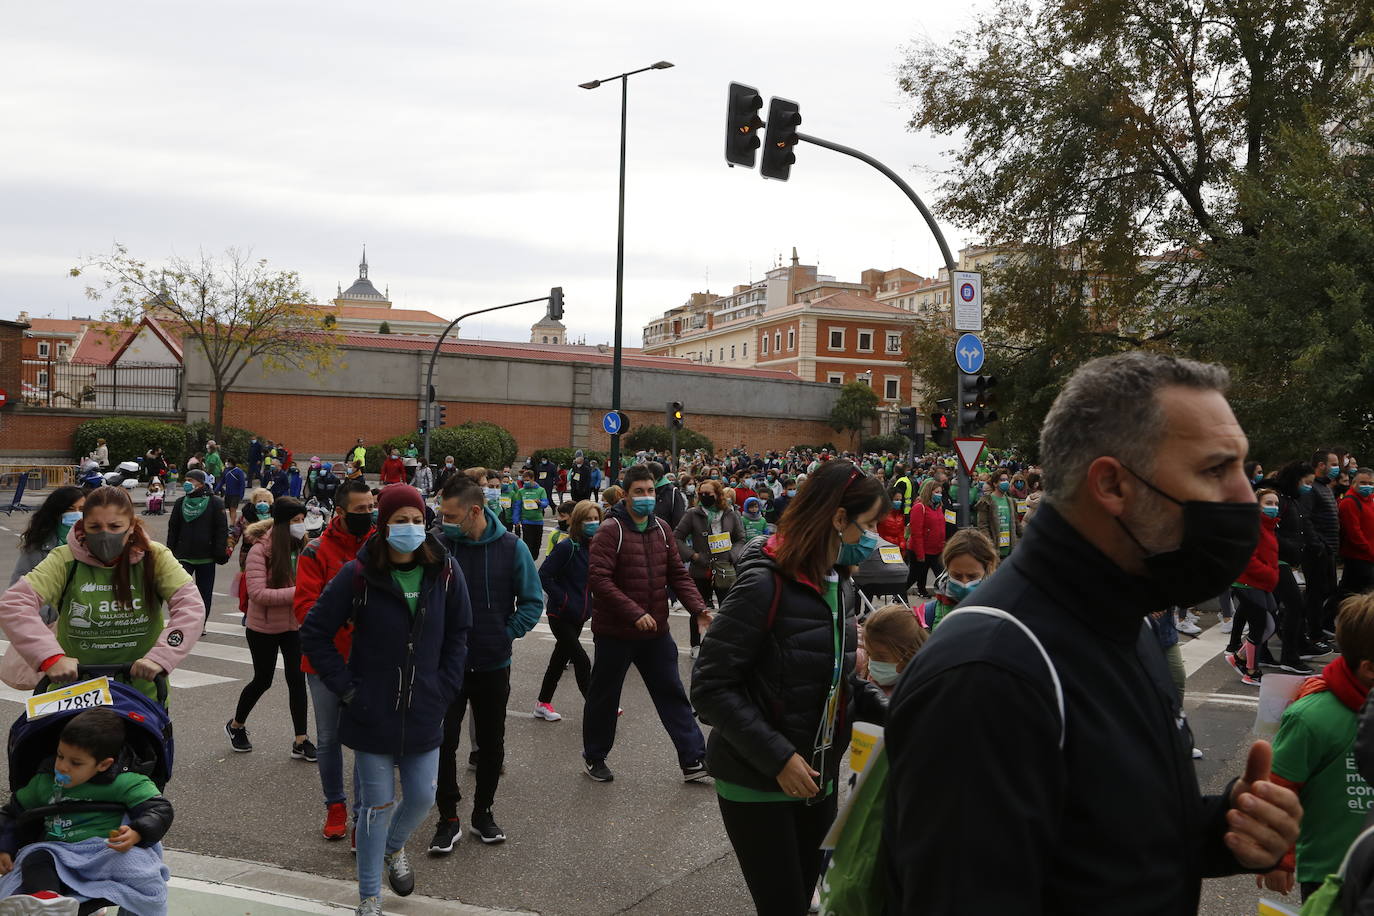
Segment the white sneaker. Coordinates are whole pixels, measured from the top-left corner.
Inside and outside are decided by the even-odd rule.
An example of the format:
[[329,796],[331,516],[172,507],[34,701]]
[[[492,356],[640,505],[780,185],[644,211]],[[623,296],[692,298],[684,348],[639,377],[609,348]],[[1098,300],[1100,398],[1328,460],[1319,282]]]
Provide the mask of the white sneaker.
[[1220,626],[1220,632],[1223,634],[1231,634],[1233,627],[1233,620],[1230,618],[1224,618]]
[[374,896],[363,899],[355,912],[357,916],[383,916],[381,900],[380,896]]
[[1197,760],[1203,759],[1204,756],[1202,751],[1198,748],[1194,747],[1192,750],[1192,759]]
[[533,717],[551,722],[561,721],[562,717],[554,708],[550,703],[537,703],[533,713]]
[[1181,633],[1188,635],[1195,636],[1202,633],[1202,629],[1195,623],[1189,620],[1185,619],[1177,622],[1177,630]]

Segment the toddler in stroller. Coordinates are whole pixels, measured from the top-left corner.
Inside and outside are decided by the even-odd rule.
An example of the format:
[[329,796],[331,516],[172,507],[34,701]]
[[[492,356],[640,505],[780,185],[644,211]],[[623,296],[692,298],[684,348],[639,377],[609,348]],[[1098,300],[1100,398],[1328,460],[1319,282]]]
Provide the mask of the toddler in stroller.
[[162,483],[154,478],[148,485],[145,515],[163,515],[164,489]]
[[[12,728],[9,740],[9,769],[12,797],[0,813],[0,915],[48,913],[83,916],[117,904],[122,915],[166,916],[168,871],[163,864],[160,842],[174,818],[170,802],[160,793],[170,776],[172,757],[172,728],[164,706],[129,685],[111,680],[108,687],[112,705],[89,708],[78,706],[32,719],[22,715]],[[165,703],[165,679],[158,679],[159,699]]]

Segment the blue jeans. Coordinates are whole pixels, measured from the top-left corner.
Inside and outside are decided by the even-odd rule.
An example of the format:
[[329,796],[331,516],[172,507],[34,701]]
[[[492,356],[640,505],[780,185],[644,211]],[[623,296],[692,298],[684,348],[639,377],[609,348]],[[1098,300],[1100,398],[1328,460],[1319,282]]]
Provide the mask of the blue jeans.
[[[411,834],[426,818],[434,802],[437,785],[439,748],[424,753],[396,756],[355,751],[355,772],[361,784],[361,806],[364,813],[357,830],[357,865],[360,899],[380,895],[385,854],[402,849]],[[399,769],[402,795],[400,803],[396,803],[393,769]]]
[[[318,768],[326,805],[348,802],[343,785],[343,773],[344,765],[342,747],[339,741],[339,724],[342,706],[338,697],[316,674],[310,673],[306,678],[316,718]],[[361,803],[358,769],[355,765],[353,775],[353,812],[356,825]]]

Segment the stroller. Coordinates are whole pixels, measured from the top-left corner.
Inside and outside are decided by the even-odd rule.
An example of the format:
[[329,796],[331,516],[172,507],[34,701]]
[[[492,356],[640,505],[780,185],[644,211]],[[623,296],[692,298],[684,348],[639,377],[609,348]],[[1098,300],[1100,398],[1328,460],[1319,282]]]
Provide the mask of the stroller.
[[105,485],[122,486],[131,489],[136,485],[143,472],[143,467],[141,459],[125,461],[119,464],[115,469],[104,474],[103,478]]
[[[132,685],[130,665],[101,667],[81,666],[77,681],[109,676],[113,710],[125,719],[127,733],[124,752],[116,766],[123,772],[135,772],[148,776],[161,791],[171,778],[174,753],[172,725],[166,706],[168,686],[166,674],[156,679],[157,701],[151,699]],[[78,708],[51,713],[31,722],[23,713],[11,727],[7,753],[10,793],[17,792],[35,776],[41,764],[55,753],[60,733],[68,721],[84,709]],[[62,813],[117,810],[124,811],[123,806],[100,802],[67,800],[25,810],[17,822],[22,846],[34,842],[42,835],[44,818]],[[36,696],[53,688],[45,677],[34,690]]]
[[862,622],[878,605],[879,600],[888,597],[892,602],[910,606],[907,591],[908,564],[902,559],[899,547],[881,539],[879,545],[861,565],[847,586],[846,605],[854,609],[856,617]]

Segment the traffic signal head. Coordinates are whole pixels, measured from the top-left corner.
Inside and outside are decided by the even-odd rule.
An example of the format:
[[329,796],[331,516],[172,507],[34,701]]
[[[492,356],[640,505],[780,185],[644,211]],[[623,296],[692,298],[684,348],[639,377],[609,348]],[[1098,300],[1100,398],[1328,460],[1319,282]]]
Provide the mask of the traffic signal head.
[[937,410],[930,415],[931,427],[931,439],[938,445],[947,447],[952,444],[950,417],[944,410]]
[[668,417],[670,428],[680,430],[684,428],[685,421],[683,403],[674,401],[669,404]]
[[960,393],[959,416],[961,431],[968,433],[975,432],[998,419],[997,412],[991,407],[996,398],[990,390],[998,383],[995,376],[960,373]]
[[553,320],[562,320],[564,312],[564,308],[563,291],[561,287],[555,287],[550,290],[548,313]]
[[795,162],[794,148],[798,141],[798,128],[802,120],[797,103],[782,98],[772,98],[765,142],[763,148],[761,171],[762,177],[785,181],[789,178],[791,164]]
[[901,435],[914,441],[917,436],[916,408],[907,406],[899,408],[899,422],[897,431]]
[[727,115],[726,155],[727,162],[731,167],[739,164],[753,169],[760,144],[760,130],[765,126],[758,113],[762,106],[762,99],[756,88],[732,82],[729,87]]
[[437,404],[435,407],[435,427],[442,427],[446,425],[446,415],[447,407],[443,404]]

